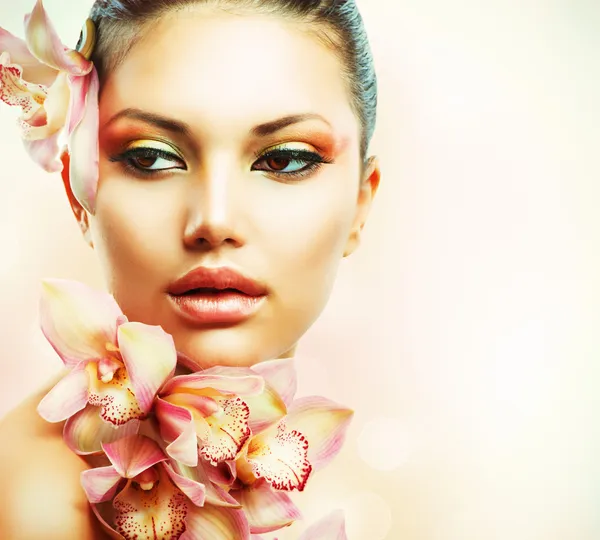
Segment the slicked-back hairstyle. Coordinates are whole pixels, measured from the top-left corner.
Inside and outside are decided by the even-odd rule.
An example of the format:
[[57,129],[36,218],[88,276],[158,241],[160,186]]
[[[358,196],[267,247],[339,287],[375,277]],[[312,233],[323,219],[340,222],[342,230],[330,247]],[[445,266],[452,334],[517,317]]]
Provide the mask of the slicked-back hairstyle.
[[369,144],[375,128],[377,101],[377,80],[371,51],[363,21],[354,0],[96,0],[89,15],[97,27],[98,39],[92,58],[97,68],[101,81],[124,60],[128,52],[161,15],[187,8],[195,4],[205,4],[220,9],[237,13],[250,11],[281,16],[306,25],[321,41],[335,52],[340,60],[344,78],[347,84],[352,108],[361,125],[361,160],[365,162]]

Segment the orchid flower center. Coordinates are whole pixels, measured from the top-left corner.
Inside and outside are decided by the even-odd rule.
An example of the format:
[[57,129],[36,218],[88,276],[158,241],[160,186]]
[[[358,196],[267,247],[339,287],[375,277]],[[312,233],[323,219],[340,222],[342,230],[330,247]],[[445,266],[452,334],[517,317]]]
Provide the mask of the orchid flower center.
[[146,470],[136,476],[131,480],[138,485],[144,491],[150,491],[155,485],[158,481],[159,477],[157,472],[154,467]]

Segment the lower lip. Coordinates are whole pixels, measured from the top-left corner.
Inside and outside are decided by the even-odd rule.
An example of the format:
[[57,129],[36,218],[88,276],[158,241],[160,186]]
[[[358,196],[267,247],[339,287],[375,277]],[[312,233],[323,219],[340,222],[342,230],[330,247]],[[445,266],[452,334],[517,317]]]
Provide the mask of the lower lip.
[[178,296],[168,295],[180,313],[193,322],[203,324],[233,324],[241,322],[253,315],[264,301],[265,296],[250,296],[236,291],[224,291],[216,293],[198,293]]

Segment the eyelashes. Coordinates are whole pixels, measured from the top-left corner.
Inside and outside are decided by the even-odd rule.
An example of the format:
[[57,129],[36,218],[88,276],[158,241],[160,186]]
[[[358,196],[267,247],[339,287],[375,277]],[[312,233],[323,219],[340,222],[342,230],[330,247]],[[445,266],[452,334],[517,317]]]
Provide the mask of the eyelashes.
[[[316,172],[324,164],[334,163],[333,161],[316,152],[290,148],[281,148],[255,154],[256,160],[252,166],[251,171],[262,171],[284,180],[294,180],[308,176]],[[138,146],[108,159],[112,162],[121,162],[126,171],[136,176],[152,177],[171,170],[188,170],[185,162],[177,155],[158,148]],[[259,167],[262,162],[267,167]],[[300,167],[295,167],[295,164],[300,164]]]

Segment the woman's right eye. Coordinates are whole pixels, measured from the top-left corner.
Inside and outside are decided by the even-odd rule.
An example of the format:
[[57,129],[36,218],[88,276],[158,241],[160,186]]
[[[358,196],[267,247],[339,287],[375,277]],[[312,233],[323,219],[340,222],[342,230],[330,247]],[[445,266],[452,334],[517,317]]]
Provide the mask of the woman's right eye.
[[138,147],[124,152],[120,155],[109,160],[116,162],[123,162],[126,168],[135,173],[140,173],[146,175],[152,175],[164,171],[178,169],[186,170],[185,164],[179,156],[160,149],[148,147]]

